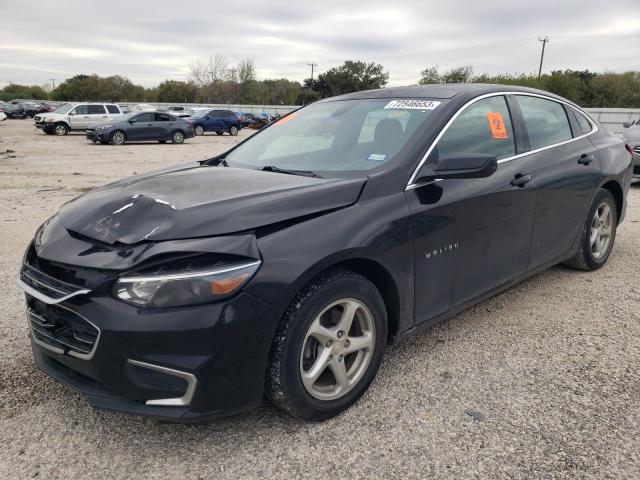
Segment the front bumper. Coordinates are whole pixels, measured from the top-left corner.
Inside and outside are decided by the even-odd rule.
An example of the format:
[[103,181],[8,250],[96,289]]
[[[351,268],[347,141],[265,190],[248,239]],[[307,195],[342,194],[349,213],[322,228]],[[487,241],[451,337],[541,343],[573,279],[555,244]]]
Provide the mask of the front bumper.
[[[108,296],[81,294],[52,305],[48,305],[27,293],[27,303],[30,312],[37,308],[39,321],[54,317],[46,312],[62,308],[86,320],[98,330],[98,335],[89,355],[82,355],[63,344],[43,342],[39,323],[33,323],[32,313],[28,314],[34,359],[41,370],[85,395],[93,407],[181,422],[201,421],[230,415],[253,408],[262,402],[264,378],[271,339],[278,317],[272,307],[244,292],[225,302],[184,308],[162,309],[141,309],[116,300]],[[70,345],[77,336],[74,329],[71,342],[60,337]],[[63,327],[56,323],[55,329]]]

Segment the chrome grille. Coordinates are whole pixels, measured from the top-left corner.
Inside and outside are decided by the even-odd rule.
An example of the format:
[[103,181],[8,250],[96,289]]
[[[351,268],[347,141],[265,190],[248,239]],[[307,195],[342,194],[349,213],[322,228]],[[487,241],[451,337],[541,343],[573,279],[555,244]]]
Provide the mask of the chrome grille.
[[18,282],[21,287],[29,294],[48,304],[55,304],[77,295],[88,293],[90,290],[67,283],[57,279],[24,262],[20,272]]
[[638,145],[633,148],[634,153],[640,155],[640,145]]
[[50,305],[27,295],[27,316],[32,336],[36,343],[58,353],[64,353],[79,358],[86,359],[91,358],[100,335],[100,330],[93,324],[77,313],[65,307],[58,305]]

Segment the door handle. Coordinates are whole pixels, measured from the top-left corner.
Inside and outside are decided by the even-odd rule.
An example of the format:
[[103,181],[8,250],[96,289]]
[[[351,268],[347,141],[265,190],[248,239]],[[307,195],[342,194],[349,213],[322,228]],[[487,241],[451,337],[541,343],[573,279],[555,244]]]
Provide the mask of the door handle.
[[589,165],[594,159],[594,158],[593,154],[586,154],[586,153],[581,155],[578,161],[579,164],[585,165]]
[[525,186],[527,184],[532,181],[532,179],[531,175],[527,174],[528,175],[517,174],[515,178],[510,182],[512,186],[515,186],[521,188]]

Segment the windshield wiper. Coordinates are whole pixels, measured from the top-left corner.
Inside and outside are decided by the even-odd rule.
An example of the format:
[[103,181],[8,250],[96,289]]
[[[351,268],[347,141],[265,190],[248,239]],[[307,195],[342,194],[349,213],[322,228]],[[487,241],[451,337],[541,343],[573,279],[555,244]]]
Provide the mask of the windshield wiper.
[[312,177],[323,178],[319,175],[312,171],[306,170],[284,169],[278,167],[273,165],[267,165],[262,168],[262,171],[266,171],[271,172],[287,174],[305,176]]
[[219,156],[204,160],[200,162],[201,165],[210,166],[218,166],[229,167],[229,165],[224,156],[220,155]]

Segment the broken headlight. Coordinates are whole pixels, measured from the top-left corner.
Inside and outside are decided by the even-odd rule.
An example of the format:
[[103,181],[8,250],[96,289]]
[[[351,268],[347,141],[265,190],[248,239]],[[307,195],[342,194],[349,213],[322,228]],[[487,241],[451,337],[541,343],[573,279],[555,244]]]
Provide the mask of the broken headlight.
[[175,307],[208,303],[222,299],[232,295],[248,282],[257,271],[262,261],[257,260],[238,263],[225,264],[207,268],[199,267],[177,272],[173,268],[165,272],[147,273],[142,272],[124,276],[118,279],[114,287],[114,295],[119,299],[132,304],[149,307]]

